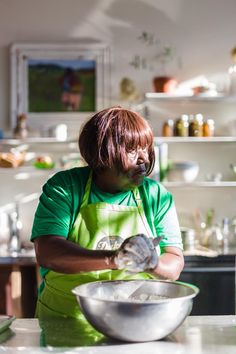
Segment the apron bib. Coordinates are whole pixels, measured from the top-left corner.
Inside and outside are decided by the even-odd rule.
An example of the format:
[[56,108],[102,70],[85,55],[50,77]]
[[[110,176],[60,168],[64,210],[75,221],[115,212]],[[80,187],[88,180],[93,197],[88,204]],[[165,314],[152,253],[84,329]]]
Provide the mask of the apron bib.
[[[138,188],[133,191],[136,206],[127,206],[111,204],[104,202],[89,204],[88,203],[92,180],[92,172],[87,182],[84,195],[80,209],[69,236],[69,240],[80,245],[82,247],[95,250],[114,250],[118,249],[124,240],[129,237],[136,234],[141,233],[145,234],[149,237],[153,237],[153,235],[146,218],[143,207]],[[83,319],[83,316],[81,312],[75,296],[71,291],[76,286],[93,281],[106,280],[141,279],[147,279],[154,278],[151,274],[145,273],[140,273],[134,274],[128,273],[124,270],[108,270],[103,270],[87,272],[82,272],[75,274],[65,274],[49,271],[45,277],[45,286],[38,300],[36,313],[38,317],[43,318],[55,316],[72,317]],[[156,249],[159,253],[161,249]]]

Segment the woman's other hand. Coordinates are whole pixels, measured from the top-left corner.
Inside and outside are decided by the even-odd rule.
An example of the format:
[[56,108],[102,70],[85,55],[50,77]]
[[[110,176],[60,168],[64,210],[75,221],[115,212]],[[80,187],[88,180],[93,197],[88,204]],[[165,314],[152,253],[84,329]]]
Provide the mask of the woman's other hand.
[[142,272],[146,270],[152,270],[156,268],[158,264],[158,257],[157,252],[155,246],[160,243],[161,238],[155,239],[155,241],[143,234],[138,234],[128,238],[123,242],[114,259],[116,265],[118,269],[125,269],[130,272],[134,273],[138,272]]

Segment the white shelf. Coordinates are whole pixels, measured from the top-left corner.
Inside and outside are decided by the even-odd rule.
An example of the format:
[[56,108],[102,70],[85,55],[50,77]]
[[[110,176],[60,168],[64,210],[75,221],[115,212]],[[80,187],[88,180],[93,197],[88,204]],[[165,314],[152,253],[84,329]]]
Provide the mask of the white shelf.
[[194,95],[172,95],[163,93],[147,92],[149,93],[145,93],[145,99],[150,100],[174,101],[200,101],[198,102],[206,101],[213,102],[211,101],[218,102],[223,102],[221,101],[230,102],[236,102],[236,96],[225,95],[221,95],[219,94],[215,96],[208,95],[204,94]]
[[232,143],[236,142],[236,137],[226,136],[203,137],[165,137],[159,136],[161,137],[155,137],[154,142],[155,140],[155,144],[164,143],[164,142],[169,143],[209,143],[232,142]]
[[8,167],[4,168],[5,167],[0,167],[0,174],[9,174],[17,176],[15,175],[26,174],[30,176],[28,177],[37,176],[51,174],[53,174],[59,171],[60,170],[59,168],[45,169],[40,169],[33,166],[18,166],[20,167],[12,168]]
[[62,141],[55,138],[45,137],[28,137],[30,138],[23,139],[5,138],[0,140],[0,146],[1,144],[6,145],[12,145],[29,144],[42,144],[46,143],[55,144],[64,144],[77,143],[77,140],[75,139],[64,140]]
[[190,183],[182,182],[162,182],[160,183],[169,188],[170,187],[188,187],[192,188],[192,187],[217,188],[215,187],[220,188],[231,187],[235,188],[236,186],[236,181],[222,181],[218,182],[208,181],[198,181]]

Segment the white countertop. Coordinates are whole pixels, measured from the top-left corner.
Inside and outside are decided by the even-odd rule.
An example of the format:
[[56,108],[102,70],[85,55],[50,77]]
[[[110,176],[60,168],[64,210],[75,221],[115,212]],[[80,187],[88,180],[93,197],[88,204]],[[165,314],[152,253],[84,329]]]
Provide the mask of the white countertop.
[[[50,352],[55,353],[76,353],[99,354],[116,354],[120,353],[125,354],[188,354],[212,353],[217,354],[219,353],[226,354],[236,353],[236,316],[189,316],[185,321],[174,333],[163,340],[143,343],[132,343],[118,342],[105,338],[97,342],[88,345],[76,343],[76,339],[70,340],[65,323],[58,322],[54,327],[54,334],[47,338],[48,343],[44,343],[46,338],[42,339],[42,332],[37,319],[17,319],[11,324],[10,328],[0,334],[0,352],[9,353],[29,353],[33,354]],[[61,346],[59,337],[63,336],[64,332],[68,340],[68,346]],[[55,343],[59,343],[58,347]]]

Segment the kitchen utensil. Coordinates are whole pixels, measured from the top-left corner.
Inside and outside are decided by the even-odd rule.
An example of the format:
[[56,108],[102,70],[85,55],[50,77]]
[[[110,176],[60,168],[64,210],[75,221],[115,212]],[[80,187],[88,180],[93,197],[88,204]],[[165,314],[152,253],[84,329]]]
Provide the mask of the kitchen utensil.
[[[136,342],[141,342],[157,340],[167,336],[177,328],[191,312],[193,299],[198,294],[199,290],[197,287],[186,283],[172,281],[150,280],[122,280],[120,281],[107,281],[93,282],[81,285],[72,290],[76,297],[82,311],[87,319],[93,327],[105,335],[114,338],[125,341]],[[135,294],[135,298],[129,298],[130,294],[134,292],[136,287],[140,292]],[[143,301],[144,296],[147,298]]]
[[196,233],[194,229],[186,227],[181,227],[181,234],[183,245],[185,251],[188,250],[193,250],[198,243],[199,243],[196,237]]

